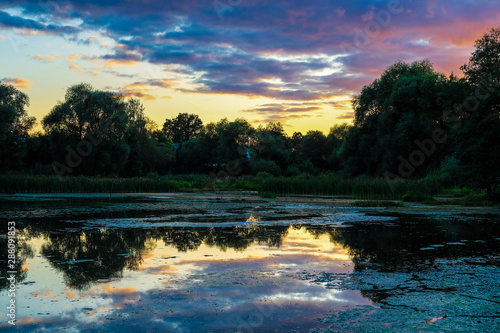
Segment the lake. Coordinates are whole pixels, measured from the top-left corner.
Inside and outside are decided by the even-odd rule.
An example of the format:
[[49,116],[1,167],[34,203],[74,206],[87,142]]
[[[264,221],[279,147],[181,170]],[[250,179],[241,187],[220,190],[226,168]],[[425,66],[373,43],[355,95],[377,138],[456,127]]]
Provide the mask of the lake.
[[[137,195],[13,195],[0,197],[0,219],[3,227],[0,237],[0,285],[1,315],[0,330],[88,332],[339,332],[500,332],[500,208],[430,207],[408,204],[403,208],[353,208],[345,198],[285,197],[269,199],[235,193],[204,193],[199,194]],[[9,271],[16,271],[16,326],[9,325]],[[17,243],[15,268],[8,268],[8,243],[7,224],[15,221]]]

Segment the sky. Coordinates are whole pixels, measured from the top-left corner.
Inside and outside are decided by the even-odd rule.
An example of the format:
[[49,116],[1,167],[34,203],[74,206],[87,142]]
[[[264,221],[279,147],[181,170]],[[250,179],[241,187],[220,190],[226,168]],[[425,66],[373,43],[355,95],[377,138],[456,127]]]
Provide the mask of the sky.
[[333,125],[352,121],[351,99],[367,84],[379,77],[388,66],[399,60],[409,62],[429,58],[437,71],[460,76],[460,66],[467,62],[476,40],[492,28],[500,26],[500,1],[438,0],[331,1],[325,0],[284,1],[280,0],[101,0],[79,1],[53,0],[1,0],[0,5],[0,80],[5,84],[12,84],[29,95],[31,104],[27,111],[40,122],[64,95],[69,86],[84,82],[89,83],[96,89],[116,92],[141,99],[146,108],[146,114],[161,127],[165,119],[174,117],[179,113],[197,113],[205,124],[223,119],[247,118],[255,127],[268,122],[282,122],[287,132],[318,130],[327,133]]

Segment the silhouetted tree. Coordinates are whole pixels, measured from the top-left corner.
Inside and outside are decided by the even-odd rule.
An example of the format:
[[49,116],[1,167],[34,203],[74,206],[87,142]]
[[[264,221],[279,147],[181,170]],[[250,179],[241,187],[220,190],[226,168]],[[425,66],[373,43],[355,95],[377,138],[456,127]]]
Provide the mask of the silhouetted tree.
[[29,130],[35,125],[35,118],[28,116],[26,109],[29,104],[29,97],[24,93],[12,86],[0,83],[0,171],[10,169],[21,169],[20,159],[25,154],[25,145]]
[[175,143],[187,141],[191,139],[196,138],[203,128],[203,123],[198,115],[192,114],[183,113],[179,113],[177,117],[170,119],[166,119],[166,120],[163,126],[163,130],[168,139]]
[[455,134],[456,147],[455,152],[462,165],[464,181],[473,185],[487,190],[490,194],[494,192],[498,183],[500,183],[500,29],[493,29],[475,43],[475,49],[468,63],[461,67],[472,88],[469,95],[458,108],[458,114],[459,120]]

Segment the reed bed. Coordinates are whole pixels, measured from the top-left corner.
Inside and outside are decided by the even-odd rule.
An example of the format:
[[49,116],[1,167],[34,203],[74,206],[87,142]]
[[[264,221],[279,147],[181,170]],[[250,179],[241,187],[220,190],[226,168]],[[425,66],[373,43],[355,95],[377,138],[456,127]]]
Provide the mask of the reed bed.
[[323,176],[302,178],[269,177],[264,179],[252,178],[230,178],[221,180],[202,175],[177,175],[128,178],[94,177],[64,177],[37,175],[9,174],[11,175],[0,175],[0,193],[120,193],[177,192],[199,190],[230,190],[257,191],[261,193],[284,194],[335,195],[353,196],[362,199],[393,200],[401,200],[402,196],[408,193],[417,193],[426,197],[439,193],[445,188],[436,180],[405,180],[393,182],[391,187],[384,179],[348,179],[335,176]]
[[320,177],[316,178],[305,179],[289,178],[271,178],[264,180],[261,186],[261,191],[282,194],[301,194],[324,195],[345,195],[363,199],[392,200],[400,200],[404,194],[411,192],[420,193],[425,196],[431,196],[441,192],[443,189],[442,185],[437,181],[429,180],[404,180],[392,182],[391,185],[383,179],[348,179],[337,177]]
[[128,192],[132,193],[151,192],[177,192],[189,187],[190,183],[186,181],[144,177],[138,178],[116,178],[94,177],[65,177],[33,175],[2,175],[0,178],[0,193],[123,193]]

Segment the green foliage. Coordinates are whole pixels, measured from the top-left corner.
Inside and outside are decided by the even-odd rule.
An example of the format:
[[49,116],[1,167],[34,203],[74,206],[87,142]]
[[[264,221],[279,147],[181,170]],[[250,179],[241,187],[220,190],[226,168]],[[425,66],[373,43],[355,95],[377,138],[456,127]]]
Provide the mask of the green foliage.
[[304,194],[327,195],[351,195],[359,198],[374,199],[400,199],[405,194],[411,191],[422,193],[427,196],[433,195],[443,190],[442,186],[436,182],[421,180],[411,180],[399,181],[393,184],[393,190],[384,179],[348,179],[336,176],[326,175],[309,178],[286,178],[282,177],[263,180],[261,191],[285,194]]
[[[281,169],[279,173],[273,171],[272,173],[276,175],[281,174],[281,170],[283,170],[290,164],[290,153],[286,145],[286,141],[287,139],[284,133],[283,126],[279,123],[270,123],[264,128],[260,127],[257,131],[251,147],[252,151],[252,158],[257,159],[271,161],[278,165],[280,169]],[[254,169],[251,171],[255,173]]]
[[210,161],[210,156],[209,151],[200,139],[192,139],[183,143],[181,148],[178,150],[177,159],[177,168],[178,172],[183,173],[206,173],[209,169],[207,165]]
[[416,191],[410,191],[402,196],[402,201],[407,202],[420,202],[428,199],[428,197],[421,193]]
[[175,192],[183,190],[188,184],[187,182],[165,179],[154,177],[130,178],[111,178],[89,177],[69,177],[18,175],[0,175],[0,193],[125,193],[129,192],[133,193],[150,192]]
[[500,56],[500,29],[493,29],[474,44],[476,48],[471,57],[468,64],[462,66],[466,78],[471,85],[468,103],[463,103],[460,116],[456,123],[454,134],[455,148],[455,156],[460,160],[463,171],[462,181],[468,185],[485,189],[492,195],[500,182]]
[[[310,131],[303,135],[297,131],[289,138],[280,123],[269,123],[256,129],[246,119],[222,120],[204,126],[198,115],[183,113],[165,122],[161,131],[145,114],[145,108],[138,99],[125,100],[121,95],[94,89],[91,85],[83,83],[68,87],[63,101],[57,103],[42,122],[45,133],[29,134],[36,119],[27,116],[28,96],[11,86],[0,84],[0,172],[14,170],[27,173],[46,174],[51,165],[58,175],[118,176],[130,178],[147,175],[165,180],[164,176],[175,174],[178,178],[171,180],[183,189],[209,187],[231,189],[256,190],[273,193],[354,195],[362,198],[424,200],[448,187],[467,187],[484,190],[490,200],[498,193],[500,176],[500,29],[493,29],[475,43],[475,49],[466,65],[462,66],[465,76],[461,79],[436,72],[429,60],[417,61],[410,64],[397,62],[387,68],[380,77],[364,87],[353,100],[354,124],[334,125],[326,137],[321,131]],[[186,172],[206,175],[193,181],[181,179]],[[386,182],[387,172],[391,172],[392,181]],[[259,175],[252,179],[241,178],[249,175]],[[267,175],[291,177],[287,178],[272,178]]]
[[308,161],[312,164],[314,168],[321,169],[328,169],[328,157],[331,153],[331,151],[327,151],[326,145],[327,139],[325,135],[320,131],[309,131],[303,138],[301,142],[301,153],[304,161]]
[[271,198],[276,198],[277,196],[276,194],[271,192],[267,192],[263,191],[264,192],[259,192],[259,196],[263,198],[268,198],[273,199]]
[[500,82],[500,60],[498,56],[500,53],[500,28],[492,28],[489,33],[487,33],[480,39],[475,42],[475,49],[470,58],[469,63],[462,66],[461,68],[471,82],[478,83],[484,80],[488,80],[496,82]]
[[[355,118],[354,125],[347,134],[343,144],[336,155],[331,157],[333,163],[339,157],[347,174],[353,176],[363,174],[375,176],[381,176],[388,171],[397,173],[400,157],[407,156],[417,148],[415,140],[422,141],[431,137],[433,131],[443,118],[441,101],[444,87],[449,83],[444,75],[434,71],[432,64],[427,60],[409,64],[398,62],[392,65],[382,74],[381,78],[364,87],[359,95],[354,98],[353,105],[355,112]],[[425,166],[416,169],[412,176],[421,176],[428,170],[438,165],[446,148],[446,144],[440,144],[431,154],[427,154]]]
[[20,159],[22,156],[22,150],[25,148],[26,140],[29,136],[28,133],[35,124],[35,118],[27,116],[26,108],[29,104],[29,99],[27,95],[10,85],[5,85],[0,82],[0,171],[4,171],[10,169],[19,169],[21,164]]
[[280,176],[282,172],[280,168],[276,162],[267,160],[259,159],[261,160],[253,160],[250,162],[250,166],[253,174],[255,175],[259,173],[264,172],[271,174],[275,176]]
[[203,123],[198,115],[192,114],[183,113],[179,113],[178,116],[172,119],[166,119],[166,120],[163,126],[163,131],[167,138],[173,142],[181,142],[196,138],[203,128]]

